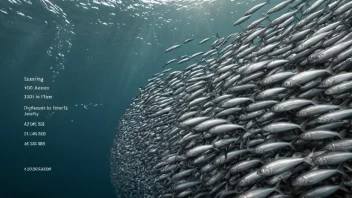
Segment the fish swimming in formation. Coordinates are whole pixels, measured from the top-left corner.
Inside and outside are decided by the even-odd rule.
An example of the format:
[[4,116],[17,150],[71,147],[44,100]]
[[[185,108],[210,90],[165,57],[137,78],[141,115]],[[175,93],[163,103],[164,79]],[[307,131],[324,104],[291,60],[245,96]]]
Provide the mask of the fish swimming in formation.
[[[140,91],[134,99],[119,122],[110,157],[111,179],[118,197],[168,197],[172,198],[181,197],[238,197],[242,198],[275,197],[294,197],[311,198],[315,197],[350,198],[352,194],[352,57],[352,4],[350,0],[286,0],[272,6],[274,1],[262,3],[254,6],[246,12],[245,16],[237,20],[236,26],[248,20],[265,7],[272,7],[264,13],[264,18],[254,19],[250,26],[237,33],[232,33],[227,37],[218,37],[209,50],[169,61],[167,65],[177,61],[184,63],[195,57],[201,57],[200,61],[192,63],[183,70],[175,71],[168,69],[154,75]],[[267,16],[288,10],[272,21]],[[171,51],[181,46],[176,45],[166,51]],[[213,37],[202,40],[199,44],[207,42]],[[267,18],[269,23],[262,24]]]

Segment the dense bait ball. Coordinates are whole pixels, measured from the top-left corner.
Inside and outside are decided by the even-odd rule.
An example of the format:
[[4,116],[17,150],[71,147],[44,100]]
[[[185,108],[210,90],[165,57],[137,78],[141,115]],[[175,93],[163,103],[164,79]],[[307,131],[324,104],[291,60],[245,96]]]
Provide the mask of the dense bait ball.
[[[327,197],[345,198],[352,197],[352,17],[352,2],[348,0],[285,0],[274,6],[267,2],[258,4],[246,12],[245,16],[237,20],[233,25],[239,25],[250,19],[252,14],[259,12],[265,7],[272,7],[259,19],[255,20],[244,30],[216,40],[208,52],[202,52],[168,61],[165,66],[184,63],[193,58],[201,56],[202,60],[195,64],[189,65],[185,70],[172,72],[168,69],[155,75],[133,100],[120,121],[111,152],[111,179],[118,197],[195,197],[237,197],[253,198],[276,197],[300,197],[304,198]],[[194,40],[190,38],[178,45],[167,48],[166,53],[179,48]],[[284,9],[289,10],[275,19],[271,14]],[[208,42],[211,38],[205,38],[198,45]]]

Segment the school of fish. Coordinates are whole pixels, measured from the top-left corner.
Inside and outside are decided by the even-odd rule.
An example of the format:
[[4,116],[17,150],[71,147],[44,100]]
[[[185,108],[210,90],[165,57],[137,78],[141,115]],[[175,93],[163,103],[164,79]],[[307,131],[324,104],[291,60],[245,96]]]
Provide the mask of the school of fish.
[[[253,13],[262,12],[264,6],[271,8],[263,14],[263,18],[254,20],[248,27],[242,27],[243,31],[231,34],[227,37],[217,37],[209,51],[197,53],[191,56],[181,57],[179,64],[187,62],[192,57],[201,56],[202,60],[188,66],[184,71],[172,71],[168,69],[153,76],[134,99],[119,122],[110,157],[111,178],[117,197],[155,197],[172,198],[189,197],[198,198],[202,197],[275,198],[291,197],[312,198],[332,197],[341,198],[352,198],[352,176],[352,0],[287,0],[273,6],[273,0],[256,5],[246,12],[245,16],[237,20],[233,25],[237,26],[250,19]],[[194,40],[190,38],[181,45],[171,47],[165,51],[170,52]],[[276,18],[269,15],[284,9],[289,10]],[[167,65],[171,66],[177,59],[169,61]],[[202,40],[199,44],[207,42],[209,38]]]

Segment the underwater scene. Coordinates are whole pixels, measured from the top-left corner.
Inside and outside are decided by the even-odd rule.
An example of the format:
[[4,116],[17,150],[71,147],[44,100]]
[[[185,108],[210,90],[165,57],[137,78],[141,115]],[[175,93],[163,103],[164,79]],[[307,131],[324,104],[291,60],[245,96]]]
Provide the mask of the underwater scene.
[[0,52],[2,94],[0,140],[1,169],[0,174],[0,198],[171,198],[324,198],[352,198],[352,0],[0,0]]

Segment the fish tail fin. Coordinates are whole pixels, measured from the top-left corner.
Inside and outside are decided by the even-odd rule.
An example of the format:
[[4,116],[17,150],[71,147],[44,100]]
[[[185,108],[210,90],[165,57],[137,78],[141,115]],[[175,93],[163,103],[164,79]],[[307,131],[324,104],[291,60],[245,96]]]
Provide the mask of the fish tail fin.
[[304,5],[302,5],[298,7],[297,12],[300,12],[303,16],[303,9]]
[[256,95],[259,93],[260,93],[261,90],[259,90],[255,92],[250,96],[250,98],[254,103]]
[[313,105],[315,105],[319,104],[319,95],[317,95],[313,97],[312,100],[311,100]]
[[228,116],[226,121],[228,122],[226,123],[233,124],[234,120],[234,116],[232,115],[230,115]]
[[244,147],[244,143],[245,145],[244,141],[241,141],[240,145],[240,149],[243,149]]
[[345,100],[342,104],[341,102],[340,107],[342,109],[348,109],[349,107],[348,108],[349,104],[349,103],[351,99],[349,99]]
[[348,176],[346,172],[345,173],[343,164],[340,164],[337,169],[337,172],[341,174],[345,177],[348,178]]
[[292,140],[289,144],[290,147],[295,151],[296,151],[295,145],[296,139]]
[[279,159],[280,158],[280,154],[278,153],[277,153],[274,158],[275,159]]
[[346,134],[346,130],[342,130],[342,131],[338,133],[338,137],[341,139],[345,139],[344,138]]
[[334,73],[334,64],[330,64],[328,68],[326,70],[328,74],[333,75],[334,75],[335,71]]
[[216,147],[215,143],[218,139],[218,136],[217,138],[213,140],[212,145],[213,149],[218,152],[220,152],[220,150]]
[[349,172],[352,172],[352,167],[348,164],[347,163],[343,166],[347,169],[348,169]]
[[255,153],[254,150],[255,149],[249,148],[249,136],[247,139],[246,149],[248,149],[246,150],[253,154]]
[[351,193],[351,191],[347,189],[343,182],[339,185],[339,189],[340,189],[348,193]]
[[274,191],[278,192],[279,194],[284,195],[284,194],[280,189],[280,185],[282,181],[282,178],[280,177],[278,182],[277,183],[274,188]]
[[215,144],[213,144],[213,149],[218,152],[220,152],[220,151],[216,146],[215,148]]
[[304,120],[300,126],[300,128],[304,133],[305,131],[309,120],[307,118],[305,121]]
[[314,159],[312,159],[314,155],[314,149],[315,151],[314,147],[311,152],[304,158],[304,162],[305,162],[310,165],[314,165],[313,160]]

